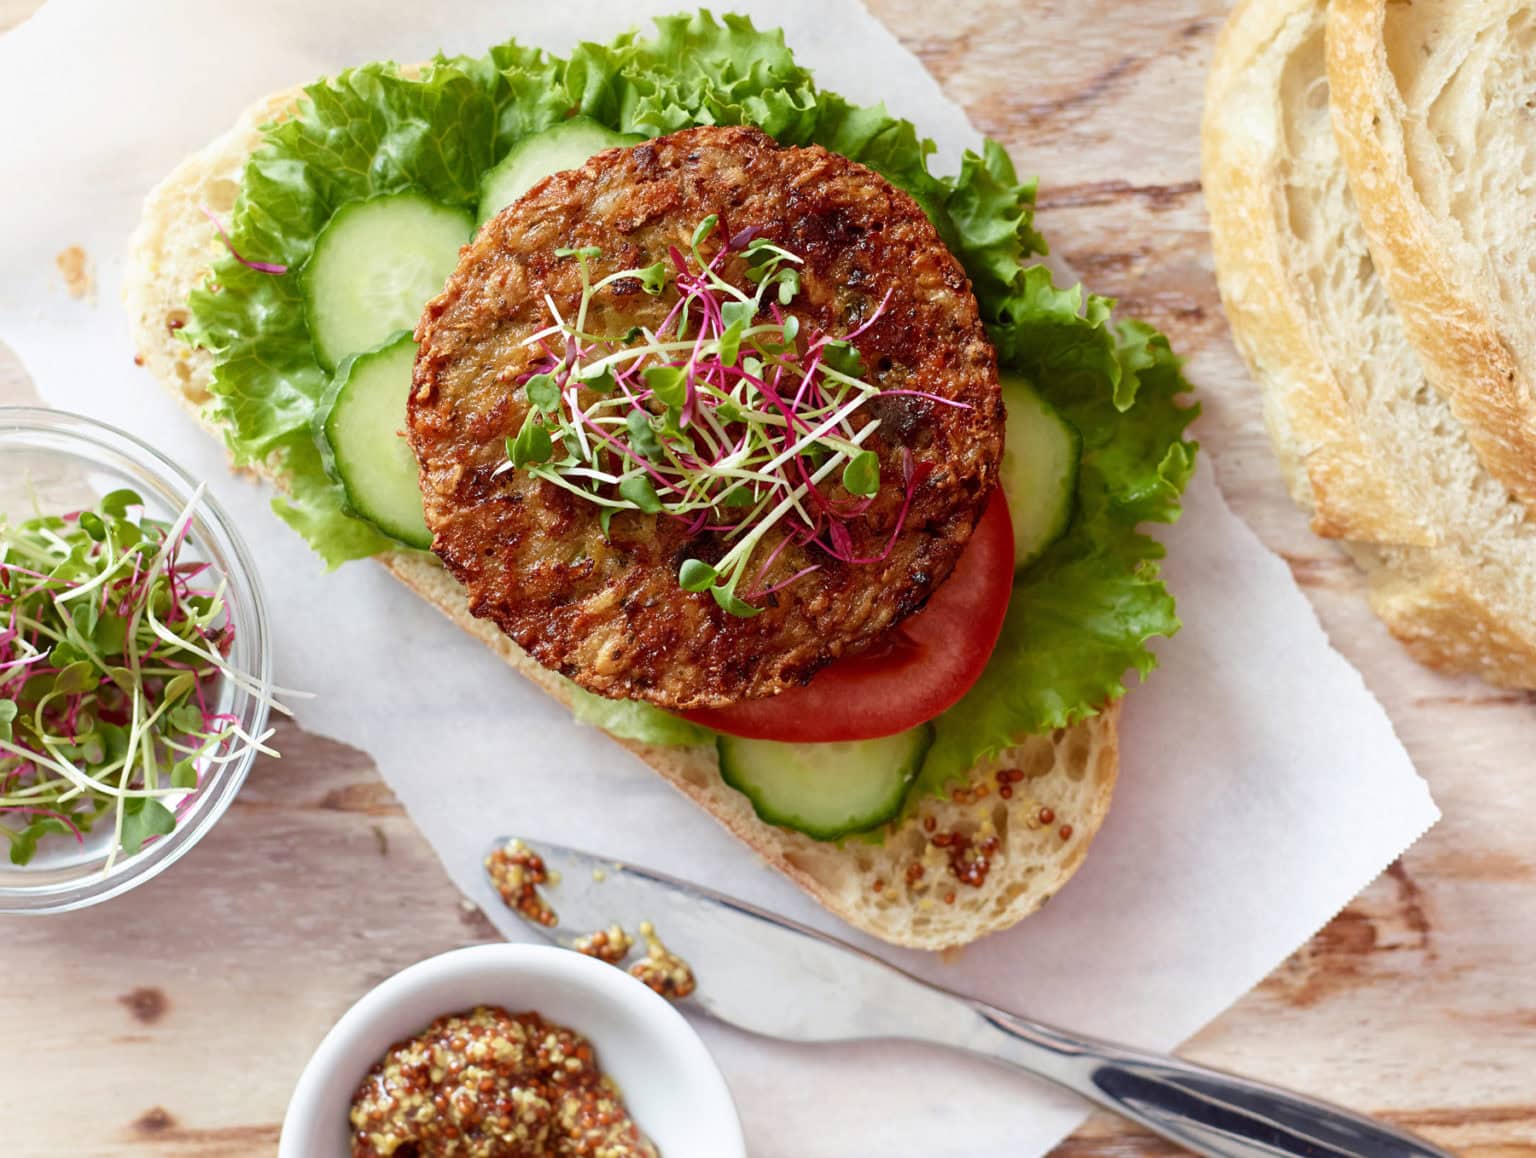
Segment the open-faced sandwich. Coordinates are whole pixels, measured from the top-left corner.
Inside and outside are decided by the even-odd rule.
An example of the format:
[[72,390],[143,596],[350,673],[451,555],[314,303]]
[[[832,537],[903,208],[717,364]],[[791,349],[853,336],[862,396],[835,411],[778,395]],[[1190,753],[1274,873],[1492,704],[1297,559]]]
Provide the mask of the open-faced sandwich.
[[129,296],[143,362],[225,439],[235,460],[277,483],[276,511],[332,565],[371,555],[587,721],[605,729],[845,920],[891,942],[933,948],[967,942],[1036,910],[1074,871],[1105,814],[1117,768],[1116,709],[1127,671],[1151,669],[1147,640],[1178,625],[1141,522],[1173,520],[1194,459],[1178,364],[1155,330],[1111,319],[1111,302],[1052,286],[1031,221],[1032,195],[996,144],[937,179],[913,125],[817,89],[776,34],[702,14],[660,20],[657,36],[581,45],[565,60],[514,44],[413,68],[375,63],[267,100],[153,191],[134,241]]

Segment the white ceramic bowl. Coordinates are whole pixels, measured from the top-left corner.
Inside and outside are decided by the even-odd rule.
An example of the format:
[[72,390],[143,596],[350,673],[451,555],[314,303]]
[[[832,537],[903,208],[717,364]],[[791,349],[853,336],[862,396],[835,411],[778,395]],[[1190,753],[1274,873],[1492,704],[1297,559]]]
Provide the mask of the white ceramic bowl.
[[438,1017],[484,1004],[499,1005],[513,1012],[534,1011],[589,1038],[601,1068],[618,1082],[630,1113],[665,1158],[746,1158],[737,1111],[722,1075],[689,1023],[664,999],[618,968],[567,950],[542,945],[494,944],[460,949],[423,961],[386,980],[358,1001],[327,1034],[302,1073],[286,1113],[278,1158],[348,1158],[350,1151],[348,1115],[352,1097],[368,1071],[395,1042],[417,1035]]

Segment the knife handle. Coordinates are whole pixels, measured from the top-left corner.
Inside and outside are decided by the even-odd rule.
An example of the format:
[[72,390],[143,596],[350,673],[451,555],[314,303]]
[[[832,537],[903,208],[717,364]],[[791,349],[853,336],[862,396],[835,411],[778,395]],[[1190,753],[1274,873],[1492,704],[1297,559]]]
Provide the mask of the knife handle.
[[1275,1158],[1281,1156],[1371,1158],[1455,1158],[1424,1140],[1329,1103],[1300,1096],[1263,1083],[1195,1065],[1173,1057],[1142,1052],[1046,1027],[977,1001],[965,1001],[979,1018],[965,1048],[1051,1081],[1198,1154],[1222,1158]]

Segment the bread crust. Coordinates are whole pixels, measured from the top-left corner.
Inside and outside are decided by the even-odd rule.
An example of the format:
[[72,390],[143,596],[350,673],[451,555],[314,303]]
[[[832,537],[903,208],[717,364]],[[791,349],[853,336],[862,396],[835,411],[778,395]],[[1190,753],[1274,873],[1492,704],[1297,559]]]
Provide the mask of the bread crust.
[[[1324,33],[1327,0],[1243,0],[1234,10],[1220,38],[1208,85],[1203,133],[1204,182],[1220,288],[1235,340],[1263,392],[1266,420],[1291,492],[1319,535],[1340,540],[1371,580],[1373,608],[1419,662],[1440,670],[1477,673],[1501,686],[1536,687],[1536,618],[1525,612],[1520,587],[1536,574],[1536,554],[1527,541],[1511,536],[1508,555],[1524,553],[1523,561],[1490,568],[1468,546],[1469,530],[1442,519],[1420,479],[1396,457],[1404,451],[1381,438],[1347,392],[1341,375],[1359,373],[1344,352],[1329,349],[1325,323],[1328,305],[1316,297],[1296,229],[1330,229],[1336,249],[1351,223],[1337,220],[1297,222],[1286,195],[1299,180],[1287,151],[1287,117],[1283,89],[1285,70]],[[1377,340],[1404,343],[1388,302]],[[1320,57],[1315,82],[1324,82]]]
[[1488,471],[1528,506],[1536,501],[1536,393],[1496,322],[1499,311],[1485,285],[1464,276],[1450,248],[1459,243],[1431,213],[1415,190],[1404,134],[1405,106],[1390,66],[1385,38],[1386,0],[1333,0],[1328,11],[1327,54],[1334,127],[1359,213],[1370,240],[1372,257],[1432,384],[1447,399]]
[[1287,270],[1279,195],[1278,154],[1266,136],[1252,133],[1244,98],[1266,56],[1291,25],[1306,21],[1318,7],[1317,0],[1250,0],[1238,6],[1220,36],[1206,91],[1206,114],[1202,126],[1203,182],[1223,303],[1241,354],[1267,386],[1265,415],[1294,499],[1312,512],[1312,529],[1321,536],[1374,543],[1432,546],[1438,538],[1405,503],[1376,453],[1360,436],[1337,376],[1322,351],[1306,306]]
[[[857,928],[895,945],[935,951],[959,946],[1012,925],[1047,902],[1079,867],[1107,812],[1118,768],[1118,704],[1099,715],[1048,735],[1033,736],[972,770],[970,783],[947,798],[926,799],[881,845],[823,843],[759,821],[746,798],[723,784],[713,747],[661,748],[614,738],[827,909]],[[298,87],[262,100],[247,111],[230,131],[184,161],[150,195],[131,241],[124,295],[135,343],[146,368],[218,437],[204,413],[212,359],[176,339],[170,320],[184,316],[186,298],[220,254],[218,238],[198,207],[229,212],[247,159],[261,141],[261,126],[292,114],[303,94]],[[553,697],[569,707],[569,685],[534,661],[496,627],[471,615],[462,587],[430,555],[400,550],[376,558],[396,578]],[[929,838],[947,832],[999,842],[990,871],[980,886],[959,885],[946,871],[947,853]],[[281,489],[284,479],[272,463],[256,471]],[[1010,798],[997,791],[999,770],[1009,771]]]

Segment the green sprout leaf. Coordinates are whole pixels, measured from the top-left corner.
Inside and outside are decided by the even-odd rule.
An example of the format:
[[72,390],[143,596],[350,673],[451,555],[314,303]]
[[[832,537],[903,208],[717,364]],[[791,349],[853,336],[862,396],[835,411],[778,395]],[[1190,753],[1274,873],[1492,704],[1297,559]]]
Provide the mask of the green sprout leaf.
[[611,394],[617,387],[617,381],[610,367],[601,367],[596,369],[585,367],[580,377],[582,387],[599,394]]
[[701,560],[691,558],[684,561],[679,570],[679,585],[683,590],[691,592],[701,592],[712,587],[718,576],[716,569]]
[[8,699],[0,699],[0,740],[10,741],[13,735],[12,728],[13,722],[17,717],[19,709],[15,701]]
[[553,375],[545,373],[536,375],[528,380],[525,389],[529,402],[545,414],[553,414],[559,411],[561,400],[560,390]]
[[661,403],[669,408],[680,408],[685,402],[687,390],[687,378],[684,370],[680,367],[668,366],[653,366],[644,370],[642,375],[647,386]]
[[101,759],[109,766],[121,761],[128,755],[128,732],[120,726],[107,723],[102,723],[99,730],[101,741]]
[[[114,547],[120,552],[124,552],[141,542],[144,538],[144,532],[138,524],[121,518],[111,524],[110,529],[111,541]],[[134,492],[113,492],[131,494]]]
[[763,609],[749,604],[742,600],[736,595],[734,590],[717,585],[709,588],[711,594],[719,606],[730,614],[739,618],[752,618],[761,613]]
[[185,698],[192,693],[196,685],[196,677],[190,672],[182,672],[169,681],[163,690],[163,698],[165,702],[174,703]]
[[644,413],[638,410],[630,410],[626,416],[626,427],[628,431],[630,446],[638,453],[652,460],[659,460],[662,455],[662,446],[650,421]]
[[198,776],[194,762],[189,759],[183,759],[176,762],[172,767],[170,775],[170,784],[175,788],[188,790],[197,788],[198,782]]
[[170,728],[184,736],[201,734],[203,729],[203,713],[195,703],[183,703],[170,711],[166,718]]
[[10,853],[10,860],[17,865],[27,865],[35,854],[38,842],[43,836],[51,834],[66,835],[70,833],[69,827],[60,820],[50,816],[36,817],[13,837]]
[[778,288],[777,292],[779,303],[783,305],[788,305],[798,293],[800,288],[800,277],[798,271],[793,268],[785,268],[779,272],[777,276]]
[[722,363],[727,366],[734,366],[738,359],[742,335],[746,324],[738,320],[729,324],[719,339],[717,349],[717,356]]
[[[129,508],[136,507],[143,508],[143,498],[135,491],[125,488],[111,491],[103,497],[99,505],[103,514],[115,519],[123,519]],[[137,528],[136,524],[129,523],[128,525]]]
[[618,486],[619,494],[645,513],[652,514],[659,513],[663,508],[651,479],[645,473],[625,478]]
[[152,837],[166,835],[173,831],[176,823],[174,814],[157,800],[139,798],[141,804],[135,809],[131,800],[125,807],[122,828],[121,844],[124,851],[130,855],[138,853],[145,842]]
[[697,226],[692,236],[691,247],[697,250],[715,229],[718,223],[718,214],[708,214]]
[[553,445],[548,431],[532,413],[526,417],[516,437],[507,441],[508,456],[517,469],[546,462],[552,457]]
[[799,332],[799,318],[792,314],[785,317],[781,327],[781,338],[779,343],[771,348],[770,352],[782,354],[791,350],[795,345]]
[[94,665],[86,660],[71,663],[58,673],[54,681],[54,691],[67,694],[78,694],[94,689],[98,682]]
[[120,654],[126,646],[128,631],[128,621],[125,617],[116,615],[106,615],[99,620],[91,634],[92,645],[98,654],[109,655]]
[[851,494],[867,497],[877,494],[880,483],[880,464],[878,456],[873,451],[861,451],[849,460],[842,473],[842,484]]
[[823,348],[822,364],[835,372],[857,379],[864,377],[865,370],[860,353],[848,341],[838,339],[826,342]]
[[[650,266],[639,270],[637,274],[644,292],[651,295],[659,295],[664,289],[668,279],[665,263],[659,261]],[[635,337],[640,336],[636,332]]]
[[90,538],[98,542],[104,541],[107,535],[106,526],[101,517],[92,511],[82,511],[78,518],[79,525],[88,534]]
[[610,530],[612,518],[616,512],[614,508],[605,506],[599,510],[599,522],[602,535],[606,541],[611,540]]
[[563,247],[555,248],[555,257],[569,257],[574,256],[580,259],[592,259],[601,255],[602,251],[599,246],[588,246],[579,248]]
[[749,326],[755,318],[757,313],[757,302],[750,301],[729,301],[722,304],[720,310],[723,322],[728,327],[738,324],[743,328]]

